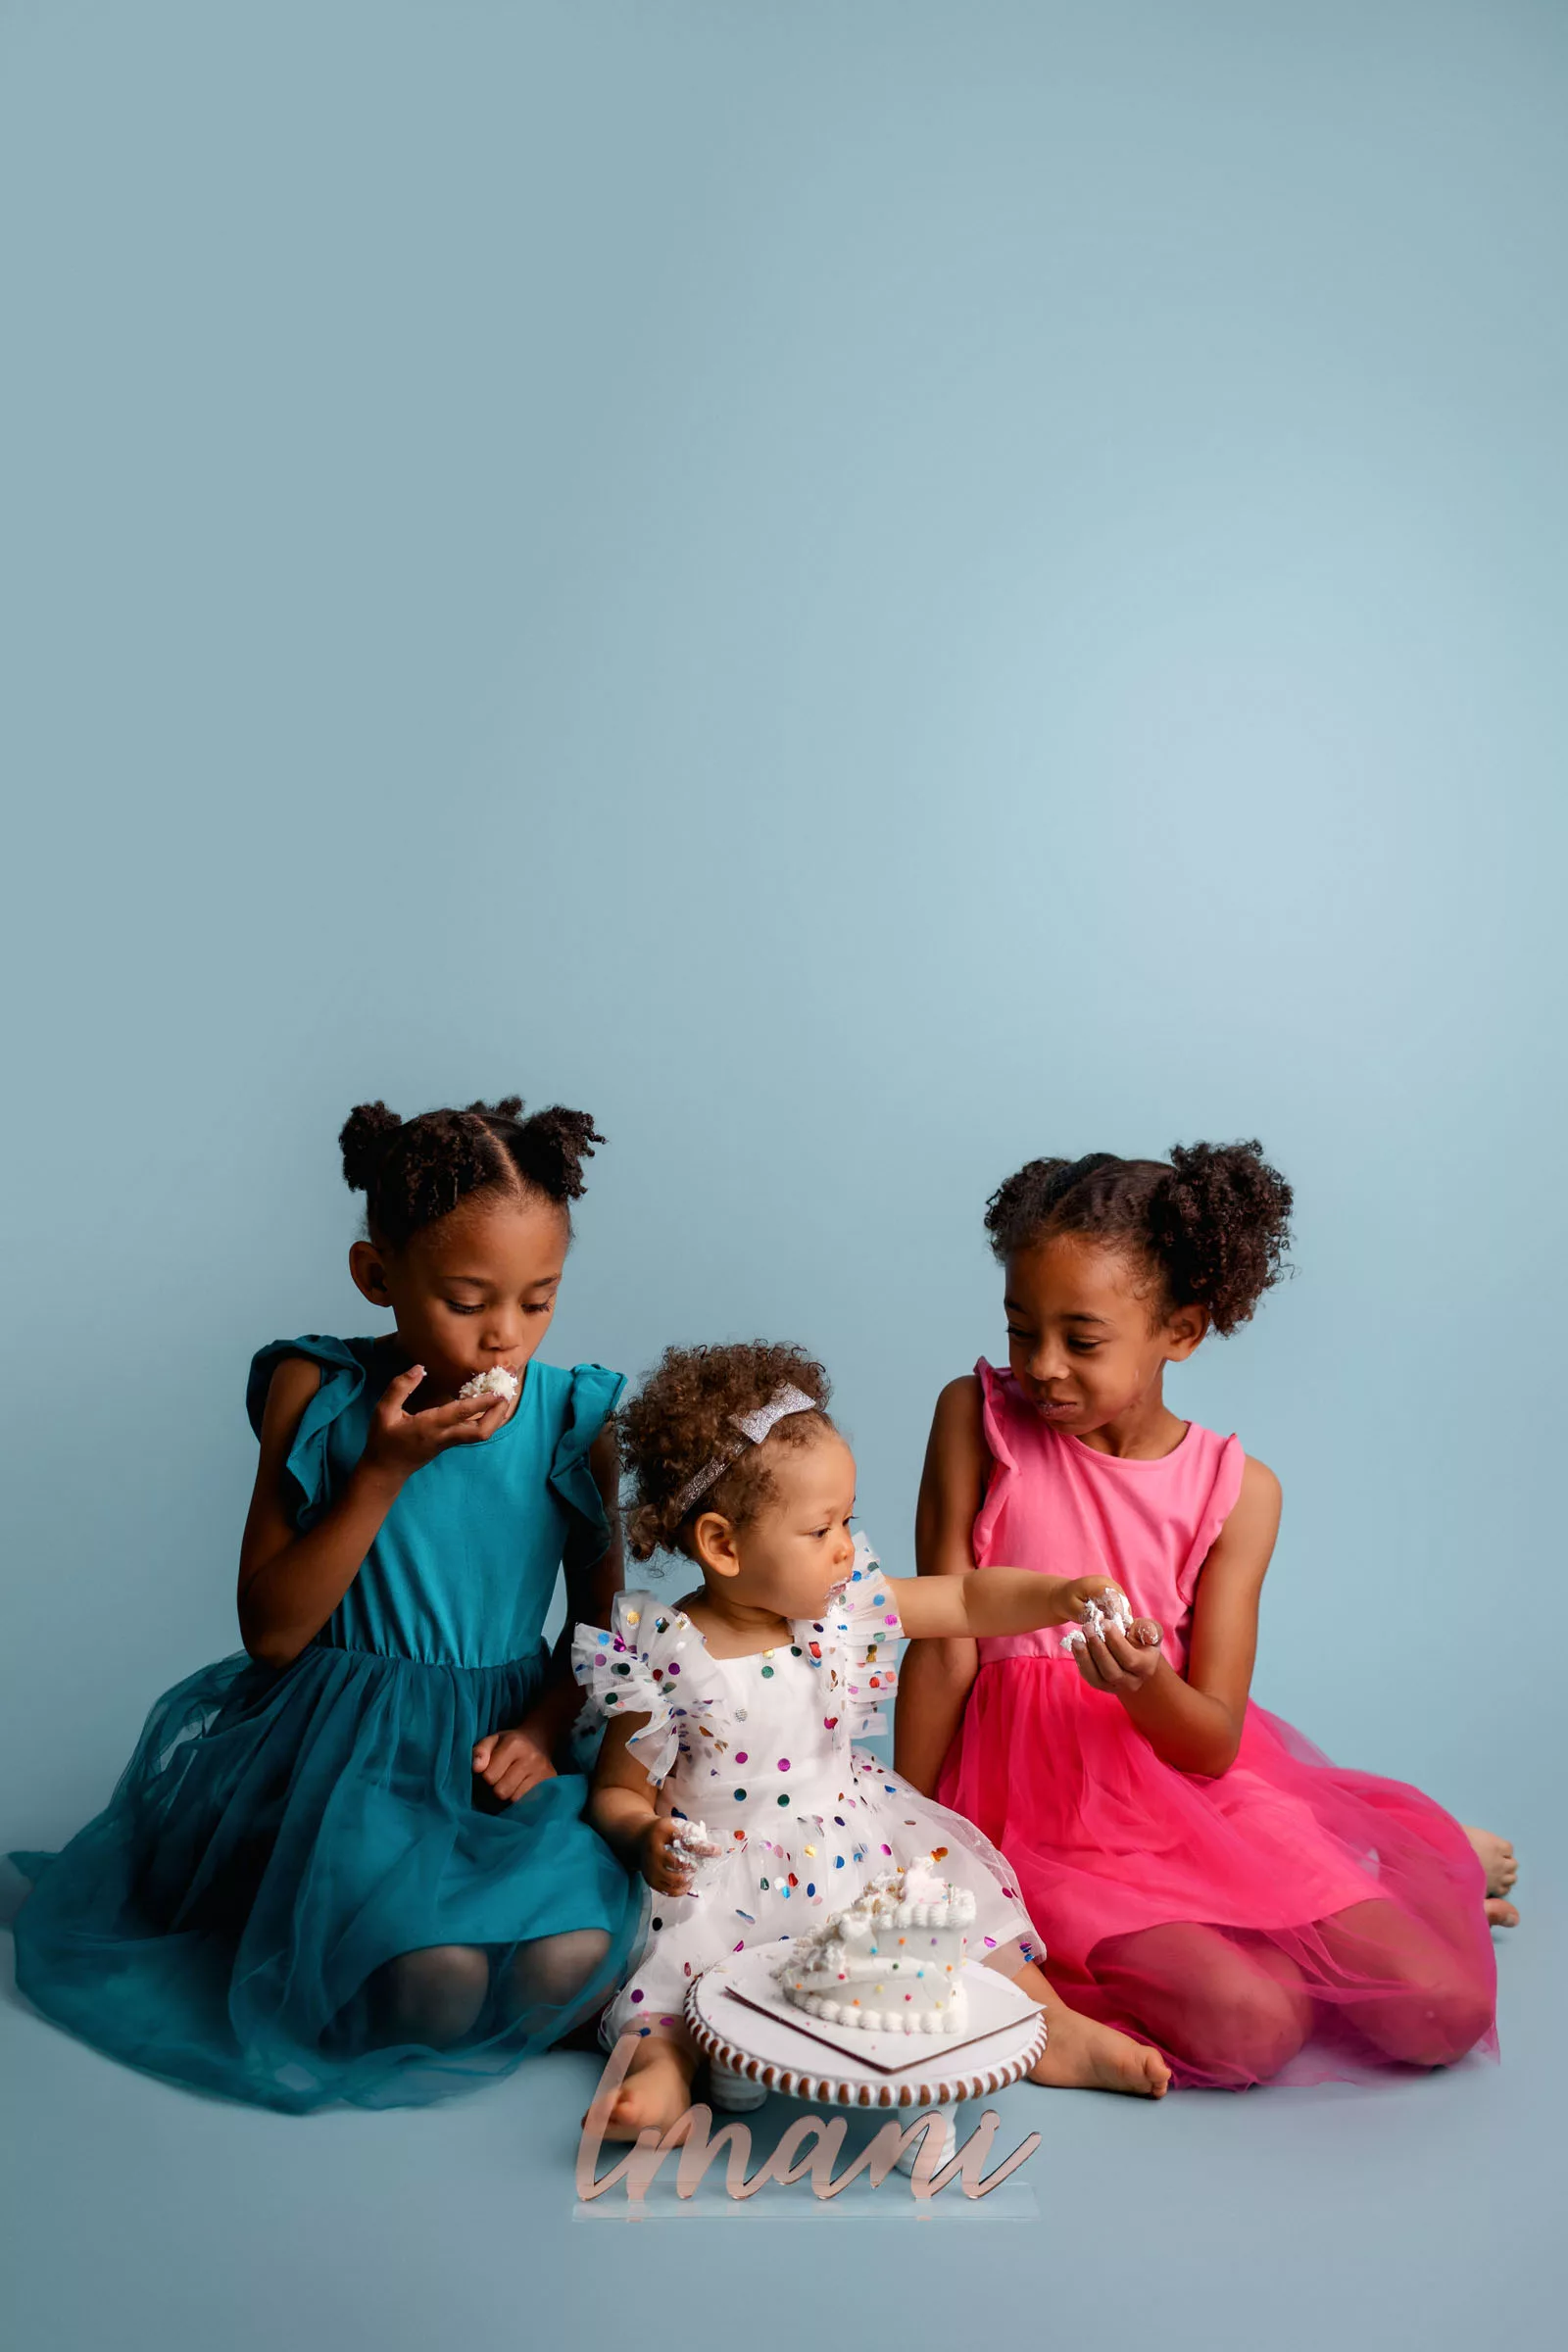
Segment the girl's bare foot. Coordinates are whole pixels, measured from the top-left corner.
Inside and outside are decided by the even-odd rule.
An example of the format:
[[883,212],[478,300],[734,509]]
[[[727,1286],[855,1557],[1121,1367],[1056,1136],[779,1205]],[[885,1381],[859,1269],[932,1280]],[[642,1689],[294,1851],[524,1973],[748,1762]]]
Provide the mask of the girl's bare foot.
[[1068,2008],[1037,1968],[1029,1965],[1012,1980],[1047,2011],[1047,2046],[1028,2079],[1046,2086],[1094,2088],[1154,2098],[1162,2097],[1170,2085],[1170,2071],[1158,2052],[1113,2028],[1088,2018]]
[[1511,1842],[1489,1831],[1465,1824],[1465,1834],[1482,1863],[1486,1875],[1487,1916],[1491,1925],[1508,1928],[1518,1925],[1519,1915],[1514,1905],[1506,1899],[1518,1877],[1518,1864]]
[[669,2039],[650,2034],[642,2039],[614,2097],[602,2133],[606,2140],[634,2140],[642,2131],[652,2128],[666,2132],[689,2107],[692,2077],[695,2069],[695,2055]]

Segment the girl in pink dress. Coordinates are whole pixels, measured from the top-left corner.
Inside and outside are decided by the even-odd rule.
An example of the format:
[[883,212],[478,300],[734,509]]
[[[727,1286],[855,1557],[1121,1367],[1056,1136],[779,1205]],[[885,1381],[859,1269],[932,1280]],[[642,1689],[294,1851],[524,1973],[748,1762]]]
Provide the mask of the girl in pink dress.
[[1147,1626],[914,1644],[898,1702],[897,1763],[908,1779],[974,1822],[1007,1858],[1047,1947],[1049,1977],[1069,2003],[1158,2047],[1181,2084],[1230,2087],[1361,2073],[1369,2063],[1449,2064],[1478,2046],[1494,2055],[1494,1966],[1488,1920],[1511,1925],[1512,1849],[1485,1832],[1468,1832],[1413,1788],[1336,1766],[1250,1699],[1259,1594],[1279,1524],[1280,1484],[1240,1443],[1175,1417],[1162,1399],[1163,1369],[1249,1318],[1284,1261],[1292,1193],[1253,1144],[1175,1151],[1169,1163],[1092,1156],[1032,1161],[995,1194],[985,1220],[1004,1271],[1010,1369],[981,1364],[939,1398],[920,1499],[916,1548],[922,1572],[957,1572],[1004,1561],[1059,1576],[1111,1575]]

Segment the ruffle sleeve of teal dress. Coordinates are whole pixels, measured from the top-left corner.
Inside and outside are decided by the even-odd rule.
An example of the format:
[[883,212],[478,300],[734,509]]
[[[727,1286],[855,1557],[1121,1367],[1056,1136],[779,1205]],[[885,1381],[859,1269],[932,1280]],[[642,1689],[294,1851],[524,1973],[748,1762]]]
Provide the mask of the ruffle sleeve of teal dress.
[[[202,1669],[159,1698],[110,1803],[59,1855],[16,1857],[35,1883],[17,1924],[18,1985],[44,2014],[102,2049],[158,2075],[282,2109],[419,2103],[506,2072],[604,2003],[629,1961],[641,1906],[623,1867],[582,1818],[587,1784],[574,1772],[548,1779],[508,1809],[491,1810],[471,1772],[471,1748],[483,1734],[520,1722],[540,1693],[549,1664],[541,1634],[563,1558],[591,1563],[610,1538],[589,1453],[624,1384],[600,1365],[563,1368],[532,1362],[513,1415],[487,1444],[450,1449],[409,1479],[338,1608],[313,1642],[280,1672],[237,1655]],[[397,1362],[383,1343],[311,1336],[264,1348],[253,1363],[247,1404],[257,1429],[276,1363],[302,1355],[321,1373],[287,1458],[287,1508],[302,1533],[327,1509],[362,1456],[373,1409]],[[453,2040],[411,2037],[405,2005],[388,1996],[405,1954],[456,1954],[482,1987],[473,2023]]]

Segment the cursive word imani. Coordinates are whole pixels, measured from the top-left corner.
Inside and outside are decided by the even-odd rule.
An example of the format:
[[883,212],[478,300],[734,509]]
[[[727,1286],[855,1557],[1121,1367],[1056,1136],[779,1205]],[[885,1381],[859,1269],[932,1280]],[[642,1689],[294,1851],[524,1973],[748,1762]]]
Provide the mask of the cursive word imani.
[[814,2197],[829,2200],[864,2174],[873,2189],[882,2185],[918,2134],[921,2143],[908,2178],[912,2196],[928,2200],[956,2179],[968,2199],[988,2195],[1021,2167],[1040,2145],[1040,2133],[1032,2133],[988,2175],[983,2169],[992,2152],[1000,2119],[994,2110],[985,2110],[976,2129],[948,2161],[941,2162],[946,2121],[939,2110],[927,2109],[906,2125],[890,2120],[841,2174],[833,2173],[849,2129],[845,2118],[807,2113],[788,2127],[775,2147],[753,2172],[751,2128],[736,2120],[711,2134],[712,2111],[707,2104],[693,2104],[663,2132],[653,2127],[642,2132],[626,2156],[602,2176],[597,2173],[605,2127],[640,2037],[628,2034],[618,2041],[586,2115],[576,2160],[576,2195],[587,2203],[622,2185],[629,2205],[640,2205],[669,2152],[679,2149],[675,2192],[680,2199],[693,2198],[714,2161],[723,2156],[725,2193],[736,2201],[752,2198],[770,2182],[785,2186],[808,2178]]

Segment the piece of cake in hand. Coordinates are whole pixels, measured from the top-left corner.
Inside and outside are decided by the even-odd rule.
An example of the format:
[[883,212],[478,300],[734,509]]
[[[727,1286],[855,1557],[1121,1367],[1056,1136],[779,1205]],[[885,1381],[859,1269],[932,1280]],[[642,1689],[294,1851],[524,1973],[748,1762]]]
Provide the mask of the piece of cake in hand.
[[722,1857],[727,1849],[710,1838],[705,1821],[680,1818],[671,1840],[686,1859],[709,1859]]
[[715,1866],[728,1861],[728,1849],[710,1838],[705,1821],[681,1818],[671,1842],[674,1855],[686,1873],[686,1892],[699,1896],[710,1886],[716,1875]]
[[487,1396],[503,1398],[510,1404],[516,1398],[520,1385],[517,1375],[503,1366],[497,1366],[471,1377],[459,1391],[459,1399],[469,1399]]
[[785,2000],[827,2023],[865,2031],[904,2034],[952,2034],[963,2029],[968,2014],[962,1973],[977,1904],[970,1889],[944,1880],[936,1869],[947,1849],[938,1849],[931,1857],[876,1878],[855,1902],[792,1943],[774,1979]]
[[1112,1587],[1101,1594],[1099,1601],[1087,1598],[1083,1604],[1082,1623],[1062,1634],[1060,1647],[1067,1652],[1086,1642],[1089,1637],[1101,1638],[1108,1626],[1128,1637],[1132,1636],[1135,1621],[1130,1603],[1120,1590]]
[[1087,1645],[1088,1639],[1102,1639],[1107,1629],[1114,1629],[1137,1647],[1157,1648],[1162,1644],[1162,1629],[1151,1619],[1135,1617],[1126,1595],[1117,1588],[1110,1587],[1102,1593],[1098,1602],[1091,1598],[1083,1602],[1082,1622],[1062,1635],[1060,1645],[1065,1653]]

